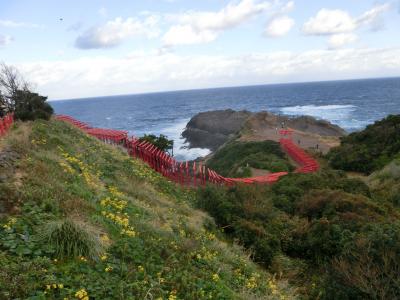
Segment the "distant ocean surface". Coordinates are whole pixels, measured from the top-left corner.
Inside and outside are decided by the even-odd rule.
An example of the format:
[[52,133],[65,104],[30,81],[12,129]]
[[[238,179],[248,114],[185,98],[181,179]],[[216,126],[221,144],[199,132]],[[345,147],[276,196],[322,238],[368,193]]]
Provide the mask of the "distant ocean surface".
[[285,84],[226,88],[169,92],[91,98],[54,101],[50,102],[56,113],[70,115],[93,126],[98,127],[126,130],[137,137],[146,133],[163,134],[175,140],[174,149],[175,155],[178,160],[192,159],[209,153],[209,149],[186,149],[181,134],[190,118],[200,112],[221,109],[227,109],[257,111],[266,110],[277,114],[292,115],[308,115],[328,120],[350,132],[362,129],[367,125],[388,115],[400,113],[400,78],[377,79]]

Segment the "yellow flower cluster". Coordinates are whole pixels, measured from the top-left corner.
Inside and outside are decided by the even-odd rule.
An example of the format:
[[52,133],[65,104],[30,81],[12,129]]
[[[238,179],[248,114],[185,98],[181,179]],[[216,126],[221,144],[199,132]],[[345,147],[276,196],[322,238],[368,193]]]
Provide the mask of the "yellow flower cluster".
[[258,286],[257,282],[257,278],[254,276],[252,276],[248,279],[247,279],[245,284],[246,288],[251,289],[253,289],[257,287]]
[[48,141],[44,138],[37,140],[36,139],[32,139],[31,142],[32,144],[37,145],[45,145],[47,142]]
[[111,266],[108,266],[105,268],[105,272],[109,272],[112,271],[113,268]]
[[60,165],[64,170],[66,172],[72,173],[74,170],[72,166],[70,165],[75,165],[79,167],[81,174],[85,181],[90,187],[95,188],[98,186],[100,173],[98,171],[96,174],[92,171],[90,167],[83,162],[77,157],[71,156],[60,147],[57,147],[61,150],[61,154],[64,158],[69,164],[69,168],[65,166],[68,164],[61,162]]
[[17,219],[13,217],[12,217],[10,218],[9,218],[8,222],[5,224],[3,226],[4,229],[11,229],[13,225],[17,222]]
[[99,258],[103,261],[107,260],[108,256],[107,258],[107,255],[103,255]]
[[177,298],[176,293],[177,295],[177,291],[176,290],[172,290],[169,295],[168,300],[176,300]]
[[127,201],[124,200],[112,199],[110,197],[106,197],[106,198],[101,200],[100,202],[101,206],[105,207],[109,206],[114,208],[119,211],[123,210],[127,205]]
[[101,213],[103,216],[122,228],[120,233],[129,237],[135,237],[136,233],[135,229],[131,226],[127,212],[124,212],[124,210],[127,206],[128,202],[126,200],[118,199],[125,196],[122,192],[118,191],[117,187],[109,187],[108,190],[112,197],[107,197],[101,200],[100,203],[104,210]]
[[216,273],[212,275],[212,277],[213,281],[218,282],[220,278],[218,274]]
[[89,297],[87,291],[84,289],[82,289],[80,290],[75,293],[75,297],[78,299],[83,300],[89,300]]
[[144,272],[144,267],[140,265],[138,267],[138,271],[140,272]]
[[64,162],[60,162],[59,164],[62,168],[65,173],[74,174],[75,172],[75,170],[68,164]]
[[87,259],[83,256],[81,256],[80,255],[79,260],[83,262],[87,262]]
[[129,218],[125,215],[113,213],[112,212],[102,211],[102,215],[108,219],[109,219],[115,223],[116,224],[123,227],[128,227],[129,225]]
[[112,186],[111,185],[108,189],[110,193],[114,196],[118,198],[124,197],[124,194],[122,192],[118,191],[118,189],[116,187]]
[[134,231],[132,227],[128,226],[130,227],[127,229],[122,229],[121,232],[122,235],[125,235],[129,237],[134,237],[136,236],[136,232]]
[[55,289],[63,289],[64,287],[64,285],[62,284],[58,284],[55,283],[51,284],[47,284],[46,286],[46,290]]
[[8,222],[2,226],[4,229],[9,230],[11,229],[13,225],[17,222],[17,219],[13,217],[12,217],[10,218],[9,218]]

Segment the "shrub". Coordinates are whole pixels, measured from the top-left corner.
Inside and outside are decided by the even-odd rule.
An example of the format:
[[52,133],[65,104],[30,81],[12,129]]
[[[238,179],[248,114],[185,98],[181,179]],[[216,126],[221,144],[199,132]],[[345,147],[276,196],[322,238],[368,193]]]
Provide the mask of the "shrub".
[[398,275],[400,270],[400,223],[396,222],[391,224],[373,224],[368,226],[365,231],[350,241],[346,245],[344,253],[333,262],[333,269],[331,281],[327,281],[327,286],[340,285],[359,293],[357,298],[362,299],[398,299],[400,296],[400,279]]
[[28,91],[17,91],[14,96],[16,105],[15,108],[15,118],[19,119],[23,121],[39,119],[49,120],[53,113],[53,109],[47,102],[46,104],[47,97],[40,96],[39,94]]
[[328,154],[329,161],[332,167],[348,171],[355,171],[368,174],[383,167],[399,154],[400,150],[400,115],[389,115],[388,117],[371,125],[367,126],[365,130],[353,133],[343,138],[340,146],[332,149]]
[[47,224],[41,236],[42,241],[48,243],[54,249],[56,257],[63,258],[72,258],[82,256],[92,258],[96,257],[100,251],[100,244],[93,235],[81,226],[70,220],[66,220],[62,221],[52,222]]

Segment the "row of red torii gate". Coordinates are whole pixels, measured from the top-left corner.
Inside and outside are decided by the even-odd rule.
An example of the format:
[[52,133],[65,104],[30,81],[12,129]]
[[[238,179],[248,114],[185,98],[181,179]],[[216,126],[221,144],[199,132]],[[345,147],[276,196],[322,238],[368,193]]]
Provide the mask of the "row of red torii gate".
[[[107,143],[118,145],[125,147],[130,156],[140,159],[146,163],[154,170],[173,181],[184,186],[192,186],[205,185],[208,183],[223,185],[233,185],[237,183],[252,184],[272,184],[276,182],[283,176],[287,175],[289,172],[282,172],[272,173],[262,176],[247,178],[227,178],[220,175],[213,170],[200,163],[193,162],[179,162],[167,153],[157,148],[147,141],[140,141],[137,137],[129,136],[127,131],[97,128],[94,128],[85,123],[65,115],[57,115],[56,119],[67,122],[79,128],[88,134],[97,138]],[[308,154],[301,148],[292,142],[291,136],[292,130],[280,130],[281,137],[280,144],[282,148],[296,163],[299,167],[294,171],[297,173],[309,173],[318,171],[320,167],[317,161]]]

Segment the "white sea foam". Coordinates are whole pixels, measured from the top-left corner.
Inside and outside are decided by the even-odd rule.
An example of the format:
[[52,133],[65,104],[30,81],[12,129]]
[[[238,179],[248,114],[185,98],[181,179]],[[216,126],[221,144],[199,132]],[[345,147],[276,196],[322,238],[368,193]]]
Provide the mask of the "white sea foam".
[[160,133],[166,135],[170,139],[174,139],[174,156],[176,160],[181,161],[192,160],[198,157],[203,157],[212,152],[208,149],[204,148],[194,148],[188,149],[188,145],[182,137],[182,133],[185,129],[186,125],[189,121],[189,119],[183,119],[171,126],[157,130]]
[[315,117],[315,118],[327,120],[342,127],[343,128],[348,130],[352,130],[362,128],[365,126],[366,122],[364,121],[357,120],[353,118],[353,112],[357,110],[357,106],[351,105],[323,105],[319,106],[315,105],[307,105],[303,106],[295,106],[285,107],[280,109],[281,112],[286,115],[295,116],[306,115]]

